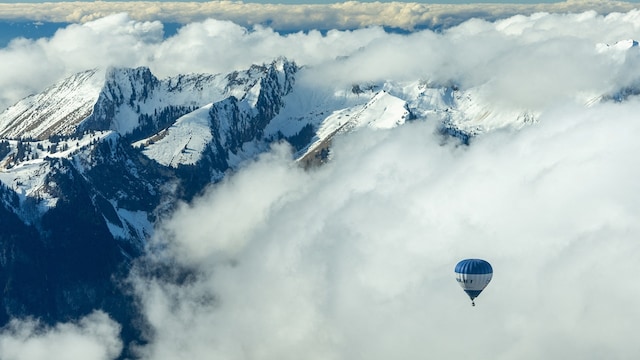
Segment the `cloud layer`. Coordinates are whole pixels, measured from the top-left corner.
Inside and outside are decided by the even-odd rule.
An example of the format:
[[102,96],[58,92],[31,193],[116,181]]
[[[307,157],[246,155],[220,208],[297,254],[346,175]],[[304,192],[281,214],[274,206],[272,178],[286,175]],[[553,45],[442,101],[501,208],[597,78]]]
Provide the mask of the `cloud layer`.
[[314,29],[352,29],[369,26],[387,26],[403,29],[451,27],[473,17],[491,21],[516,15],[529,15],[539,12],[557,13],[595,11],[604,14],[615,12],[626,12],[637,7],[637,4],[619,1],[581,0],[563,2],[532,4],[440,4],[397,2],[363,2],[351,1],[328,4],[273,4],[245,3],[241,1],[175,2],[140,1],[105,2],[69,2],[0,4],[0,19],[49,21],[60,22],[86,22],[117,13],[128,12],[134,20],[149,21],[175,22],[185,24],[210,18],[232,21],[246,27],[250,27],[257,24],[267,25],[279,31],[294,31]]
[[[564,106],[546,114],[539,124],[514,133],[492,133],[475,140],[468,148],[443,143],[430,124],[420,122],[390,131],[373,131],[350,135],[337,144],[332,163],[308,173],[292,165],[287,150],[279,147],[212,190],[193,205],[183,207],[166,226],[167,232],[158,237],[174,261],[193,268],[198,275],[186,286],[141,278],[138,289],[157,336],[151,345],[142,349],[144,359],[172,359],[189,356],[234,359],[340,359],[439,358],[520,359],[565,358],[571,359],[632,358],[640,352],[633,330],[640,312],[635,301],[640,292],[624,275],[640,272],[640,265],[633,257],[640,249],[637,239],[640,197],[635,190],[640,173],[632,164],[639,147],[633,135],[640,131],[636,116],[640,103],[604,104],[588,109]],[[494,264],[494,279],[473,307],[454,279],[455,262],[467,257],[482,257]]]
[[529,107],[544,105],[558,97],[591,92],[597,94],[608,91],[619,84],[637,81],[638,70],[635,62],[622,52],[617,57],[597,51],[599,44],[613,44],[620,40],[640,38],[638,23],[640,12],[634,10],[627,13],[615,13],[605,16],[592,11],[578,14],[537,14],[529,17],[517,16],[494,22],[474,19],[440,33],[424,30],[407,35],[389,34],[379,27],[347,31],[334,30],[324,33],[316,31],[280,34],[267,27],[246,28],[231,22],[210,19],[185,25],[175,36],[164,39],[163,24],[157,21],[138,21],[123,13],[82,24],[74,24],[60,30],[52,37],[33,40],[18,38],[0,50],[0,62],[6,66],[0,73],[0,108],[5,108],[25,96],[39,91],[68,75],[96,67],[119,66],[148,66],[160,77],[193,72],[219,73],[246,68],[255,63],[271,62],[276,56],[284,56],[318,73],[315,79],[334,82],[422,79],[437,81],[455,81],[467,87],[490,84],[487,94],[507,105],[513,100]]
[[[309,68],[297,86],[337,86],[379,79],[453,81],[465,87],[477,87],[496,106],[533,108],[541,114],[537,124],[515,132],[489,133],[473,140],[469,147],[442,140],[431,123],[419,121],[391,131],[366,130],[337,139],[330,164],[307,172],[290,162],[289,148],[280,145],[177,212],[152,242],[151,260],[184,266],[195,272],[189,281],[178,284],[134,274],[132,279],[154,334],[150,344],[137,349],[143,359],[209,358],[234,359],[387,359],[391,358],[570,359],[635,358],[640,352],[635,332],[640,311],[636,305],[640,290],[629,277],[640,272],[640,263],[632,256],[639,252],[640,193],[636,191],[640,175],[637,165],[640,102],[636,99],[585,106],[583,100],[638,84],[638,48],[618,49],[604,45],[640,37],[638,11],[602,16],[593,11],[579,14],[542,14],[512,17],[498,21],[471,20],[440,33],[421,31],[406,35],[388,34],[378,27],[357,30],[279,34],[267,27],[246,28],[227,21],[209,20],[189,24],[168,40],[163,38],[161,22],[141,22],[121,14],[62,29],[52,39],[16,40],[0,52],[0,64],[11,64],[0,72],[0,98],[5,105],[70,73],[98,66],[149,66],[161,76],[190,72],[222,72],[285,56]],[[79,322],[39,331],[31,322],[17,323],[0,334],[1,357],[21,359],[15,350],[56,352],[51,346],[67,341],[95,345],[95,338],[106,339],[102,348],[92,350],[84,359],[114,358],[121,347],[115,335],[118,326],[101,313]],[[494,279],[473,308],[453,278],[454,263],[465,257],[484,257],[494,265]]]

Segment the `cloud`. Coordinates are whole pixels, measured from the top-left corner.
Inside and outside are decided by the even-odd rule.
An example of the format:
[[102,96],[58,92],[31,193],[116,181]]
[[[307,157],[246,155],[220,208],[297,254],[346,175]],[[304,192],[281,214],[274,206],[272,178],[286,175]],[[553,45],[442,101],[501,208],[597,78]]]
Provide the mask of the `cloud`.
[[538,110],[554,104],[577,100],[583,101],[616,90],[626,84],[636,83],[640,74],[633,66],[638,58],[637,48],[627,52],[599,51],[599,45],[615,43],[619,40],[639,36],[638,31],[629,27],[638,16],[637,10],[628,13],[602,16],[594,12],[575,14],[538,14],[530,17],[518,16],[494,22],[473,19],[440,33],[425,31],[404,35],[387,34],[376,38],[339,61],[322,61],[310,71],[319,73],[308,82],[334,84],[355,82],[422,79],[444,84],[453,82],[465,88],[477,88],[482,98],[495,107]]
[[0,331],[0,358],[8,360],[37,360],[42,359],[71,360],[75,359],[98,360],[114,359],[118,356],[122,348],[122,344],[119,338],[120,326],[109,318],[107,314],[100,312],[95,312],[74,323],[62,323],[52,327],[43,326],[38,320],[13,320]]
[[5,108],[25,96],[39,91],[68,75],[94,67],[123,66],[128,67],[149,66],[154,73],[161,77],[194,72],[221,73],[248,68],[251,64],[269,62],[279,56],[284,56],[308,68],[308,79],[332,85],[343,83],[427,79],[431,81],[454,82],[467,87],[487,86],[483,93],[491,103],[521,107],[536,108],[578,93],[596,96],[613,89],[622,82],[632,83],[638,80],[637,55],[616,58],[609,53],[598,51],[599,44],[613,44],[619,40],[640,38],[637,22],[640,12],[636,10],[626,13],[615,13],[604,16],[593,11],[576,14],[538,14],[530,16],[516,16],[493,22],[473,19],[442,32],[418,31],[405,35],[387,33],[380,26],[355,30],[333,30],[323,33],[316,31],[281,34],[268,27],[245,28],[233,22],[209,19],[185,25],[173,36],[164,39],[162,22],[154,21],[138,21],[123,13],[112,15],[82,24],[74,24],[60,30],[52,37],[35,40],[16,39],[0,51],[0,61],[7,65],[0,75],[0,107]]
[[[515,17],[492,23],[476,19],[439,34],[427,31],[404,36],[379,33],[333,32],[336,43],[342,35],[369,34],[365,45],[339,59],[318,58],[297,86],[338,86],[339,81],[440,77],[483,89],[481,94],[498,106],[533,107],[541,113],[539,123],[516,131],[490,133],[474,139],[469,147],[443,141],[432,124],[420,121],[389,131],[366,130],[337,139],[330,164],[306,172],[292,165],[287,147],[280,146],[216,186],[193,204],[182,207],[157,235],[158,261],[188,267],[194,276],[180,283],[145,277],[137,278],[138,293],[155,334],[150,344],[139,349],[143,359],[170,359],[183,356],[234,359],[328,359],[451,358],[511,359],[633,357],[640,349],[634,339],[635,320],[640,314],[634,301],[640,294],[621,274],[638,273],[640,265],[628,257],[640,250],[636,238],[640,197],[634,191],[640,172],[631,165],[638,150],[638,100],[584,106],[582,93],[597,94],[619,88],[623,75],[637,80],[635,48],[621,54],[597,43],[614,43],[610,38],[635,37],[628,27],[638,13],[601,16],[592,12],[581,14],[541,14],[529,17]],[[495,277],[474,308],[454,280],[453,266],[465,257],[484,257],[494,265]]]
[[[307,173],[292,165],[286,147],[279,146],[176,214],[160,238],[173,261],[191,267],[196,275],[184,285],[142,278],[138,290],[157,335],[149,346],[140,349],[144,359],[169,359],[188,356],[233,359],[379,359],[416,357],[506,359],[633,357],[640,349],[634,338],[635,320],[640,314],[635,302],[640,293],[622,274],[638,273],[640,266],[630,255],[640,250],[637,240],[640,197],[634,191],[640,172],[631,165],[639,146],[633,135],[640,131],[636,117],[640,104],[636,101],[623,104],[602,104],[589,108],[567,105],[545,113],[540,123],[517,132],[485,134],[467,147],[444,143],[431,124],[420,122],[389,131],[366,131],[345,136],[336,145],[331,163]],[[483,257],[494,265],[494,279],[473,307],[453,278],[454,263],[465,257]]]
[[444,28],[456,25],[470,18],[481,18],[491,21],[512,16],[517,14],[528,15],[539,12],[555,13],[580,12],[595,10],[602,14],[617,12],[626,12],[636,8],[636,4],[628,2],[586,0],[552,3],[530,4],[438,4],[395,2],[363,2],[351,1],[328,4],[272,4],[246,3],[238,1],[180,2],[146,2],[142,1],[126,2],[67,2],[0,4],[0,19],[17,20],[30,20],[64,22],[87,22],[112,14],[126,12],[134,19],[141,21],[150,21],[175,22],[185,24],[212,18],[232,21],[246,27],[250,27],[257,24],[268,25],[280,31],[294,31],[314,29],[351,29],[369,26],[386,26],[411,30],[418,28]]

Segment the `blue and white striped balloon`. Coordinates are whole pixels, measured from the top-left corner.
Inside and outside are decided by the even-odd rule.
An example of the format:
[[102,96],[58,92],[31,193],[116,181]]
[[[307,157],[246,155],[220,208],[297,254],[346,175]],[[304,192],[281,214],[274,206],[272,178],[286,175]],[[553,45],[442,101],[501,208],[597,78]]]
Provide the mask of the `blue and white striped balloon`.
[[493,272],[492,266],[486,261],[481,259],[466,259],[459,262],[455,267],[456,279],[465,292],[466,292],[472,301],[472,305],[476,306],[474,300],[480,294],[489,283],[491,281]]

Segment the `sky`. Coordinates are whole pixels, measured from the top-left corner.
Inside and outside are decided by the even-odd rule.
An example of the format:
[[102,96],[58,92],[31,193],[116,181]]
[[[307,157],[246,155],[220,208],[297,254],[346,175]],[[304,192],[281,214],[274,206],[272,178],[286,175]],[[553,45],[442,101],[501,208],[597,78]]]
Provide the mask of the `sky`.
[[[632,276],[640,271],[639,254],[640,170],[637,165],[640,101],[632,96],[625,102],[584,103],[585,94],[600,96],[640,83],[639,49],[613,47],[619,40],[640,39],[639,10],[603,16],[593,11],[573,14],[544,13],[514,16],[493,22],[475,18],[437,33],[426,29],[403,35],[374,28],[281,34],[267,27],[247,28],[222,19],[194,22],[165,39],[161,22],[136,20],[124,13],[69,26],[42,40],[17,39],[0,51],[0,98],[4,104],[44,87],[64,75],[96,66],[149,66],[159,77],[188,72],[223,72],[284,56],[309,69],[297,86],[341,87],[355,81],[448,79],[464,87],[483,87],[492,103],[502,106],[527,107],[540,113],[537,123],[521,129],[482,134],[466,147],[438,136],[435,124],[420,120],[392,130],[364,130],[337,138],[329,164],[306,172],[291,161],[291,149],[279,144],[189,204],[183,204],[150,241],[149,261],[190,267],[198,275],[185,284],[175,284],[134,271],[130,279],[153,331],[150,343],[136,349],[143,360],[190,358],[281,360],[292,359],[371,360],[395,358],[482,359],[633,359],[640,355],[637,329],[639,289]],[[17,319],[0,332],[0,359],[114,359],[122,349],[118,323],[97,311],[81,319],[48,327],[28,319]],[[494,278],[473,306],[455,280],[454,264],[465,257],[482,257],[493,264]]]

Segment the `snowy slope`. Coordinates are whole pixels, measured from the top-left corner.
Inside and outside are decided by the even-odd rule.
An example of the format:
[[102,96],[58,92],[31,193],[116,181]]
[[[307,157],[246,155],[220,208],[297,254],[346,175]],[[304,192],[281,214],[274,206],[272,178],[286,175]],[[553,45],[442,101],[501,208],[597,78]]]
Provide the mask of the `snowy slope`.
[[21,138],[19,137],[43,139],[55,134],[62,135],[68,135],[74,132],[77,125],[88,116],[89,116],[101,90],[104,80],[104,73],[97,70],[90,70],[73,75],[48,88],[42,93],[31,96],[10,107],[0,114],[0,138]]
[[[401,125],[412,116],[405,101],[384,91],[368,94],[369,100],[363,104],[359,104],[346,108],[335,110],[323,118],[316,132],[313,142],[303,151],[298,154],[298,158],[303,158],[320,147],[338,133],[353,131],[361,127],[367,126],[372,128],[387,129]],[[367,97],[359,95],[358,99],[366,99]]]
[[[70,138],[58,141],[45,140],[37,141],[22,141],[12,140],[8,141],[10,150],[0,161],[0,182],[15,191],[19,196],[21,207],[15,212],[28,223],[56,205],[57,199],[51,192],[51,188],[56,186],[46,182],[47,175],[52,171],[51,159],[62,158],[71,159],[76,155],[82,152],[87,152],[99,142],[111,136],[112,132],[97,132],[78,138]],[[79,170],[83,171],[83,162],[76,162]],[[20,151],[19,147],[27,150]]]
[[[209,91],[206,98],[198,99],[202,101],[209,100],[209,103],[181,117],[166,129],[133,143],[134,147],[141,147],[145,155],[163,165],[176,168],[180,165],[195,165],[209,145],[216,148],[212,143],[215,139],[218,145],[224,148],[231,142],[240,141],[240,148],[227,149],[229,153],[219,155],[227,159],[227,163],[235,166],[245,159],[255,155],[255,147],[247,145],[244,149],[236,132],[247,133],[241,129],[250,125],[253,118],[259,114],[258,106],[263,110],[279,105],[279,100],[268,101],[269,95],[265,95],[270,89],[276,92],[282,91],[286,81],[285,67],[290,66],[286,60],[280,59],[269,65],[253,66],[245,71],[235,71],[224,76],[218,75],[211,78],[216,81],[207,81],[214,90]],[[232,104],[233,112],[227,113],[226,104]],[[218,139],[213,138],[213,128],[217,129]],[[212,113],[226,113],[215,117],[215,127]],[[244,119],[239,122],[232,119]],[[275,77],[269,80],[270,75]],[[253,138],[245,140],[256,140]]]
[[112,68],[105,70],[90,70],[73,75],[48,88],[42,93],[23,99],[0,114],[0,138],[30,138],[43,140],[53,135],[69,136],[85,130],[113,130],[121,134],[127,134],[141,126],[141,116],[153,117],[168,111],[188,111],[220,99],[237,90],[224,75],[194,74],[186,74],[159,80],[146,68],[142,67],[137,69],[119,68]]
[[357,127],[368,126],[372,128],[387,129],[395,127],[404,124],[410,114],[406,101],[394,96],[383,90],[375,94],[371,100],[363,106],[362,110],[356,113],[348,122],[349,126]]
[[144,147],[143,153],[148,157],[155,160],[160,164],[176,168],[181,164],[194,164],[200,159],[205,148],[212,140],[211,128],[209,114],[211,103],[178,119],[172,126],[153,137],[142,140],[132,144],[137,147]]
[[[228,82],[222,75],[196,74],[181,75],[164,79],[157,79],[146,66],[133,69],[123,68],[112,68],[108,70],[105,79],[104,85],[94,106],[94,111],[79,128],[83,130],[113,130],[125,136],[142,127],[164,127],[163,121],[175,121],[176,114],[180,116],[223,96]],[[144,118],[150,123],[142,123]],[[168,120],[161,119],[168,116]]]

